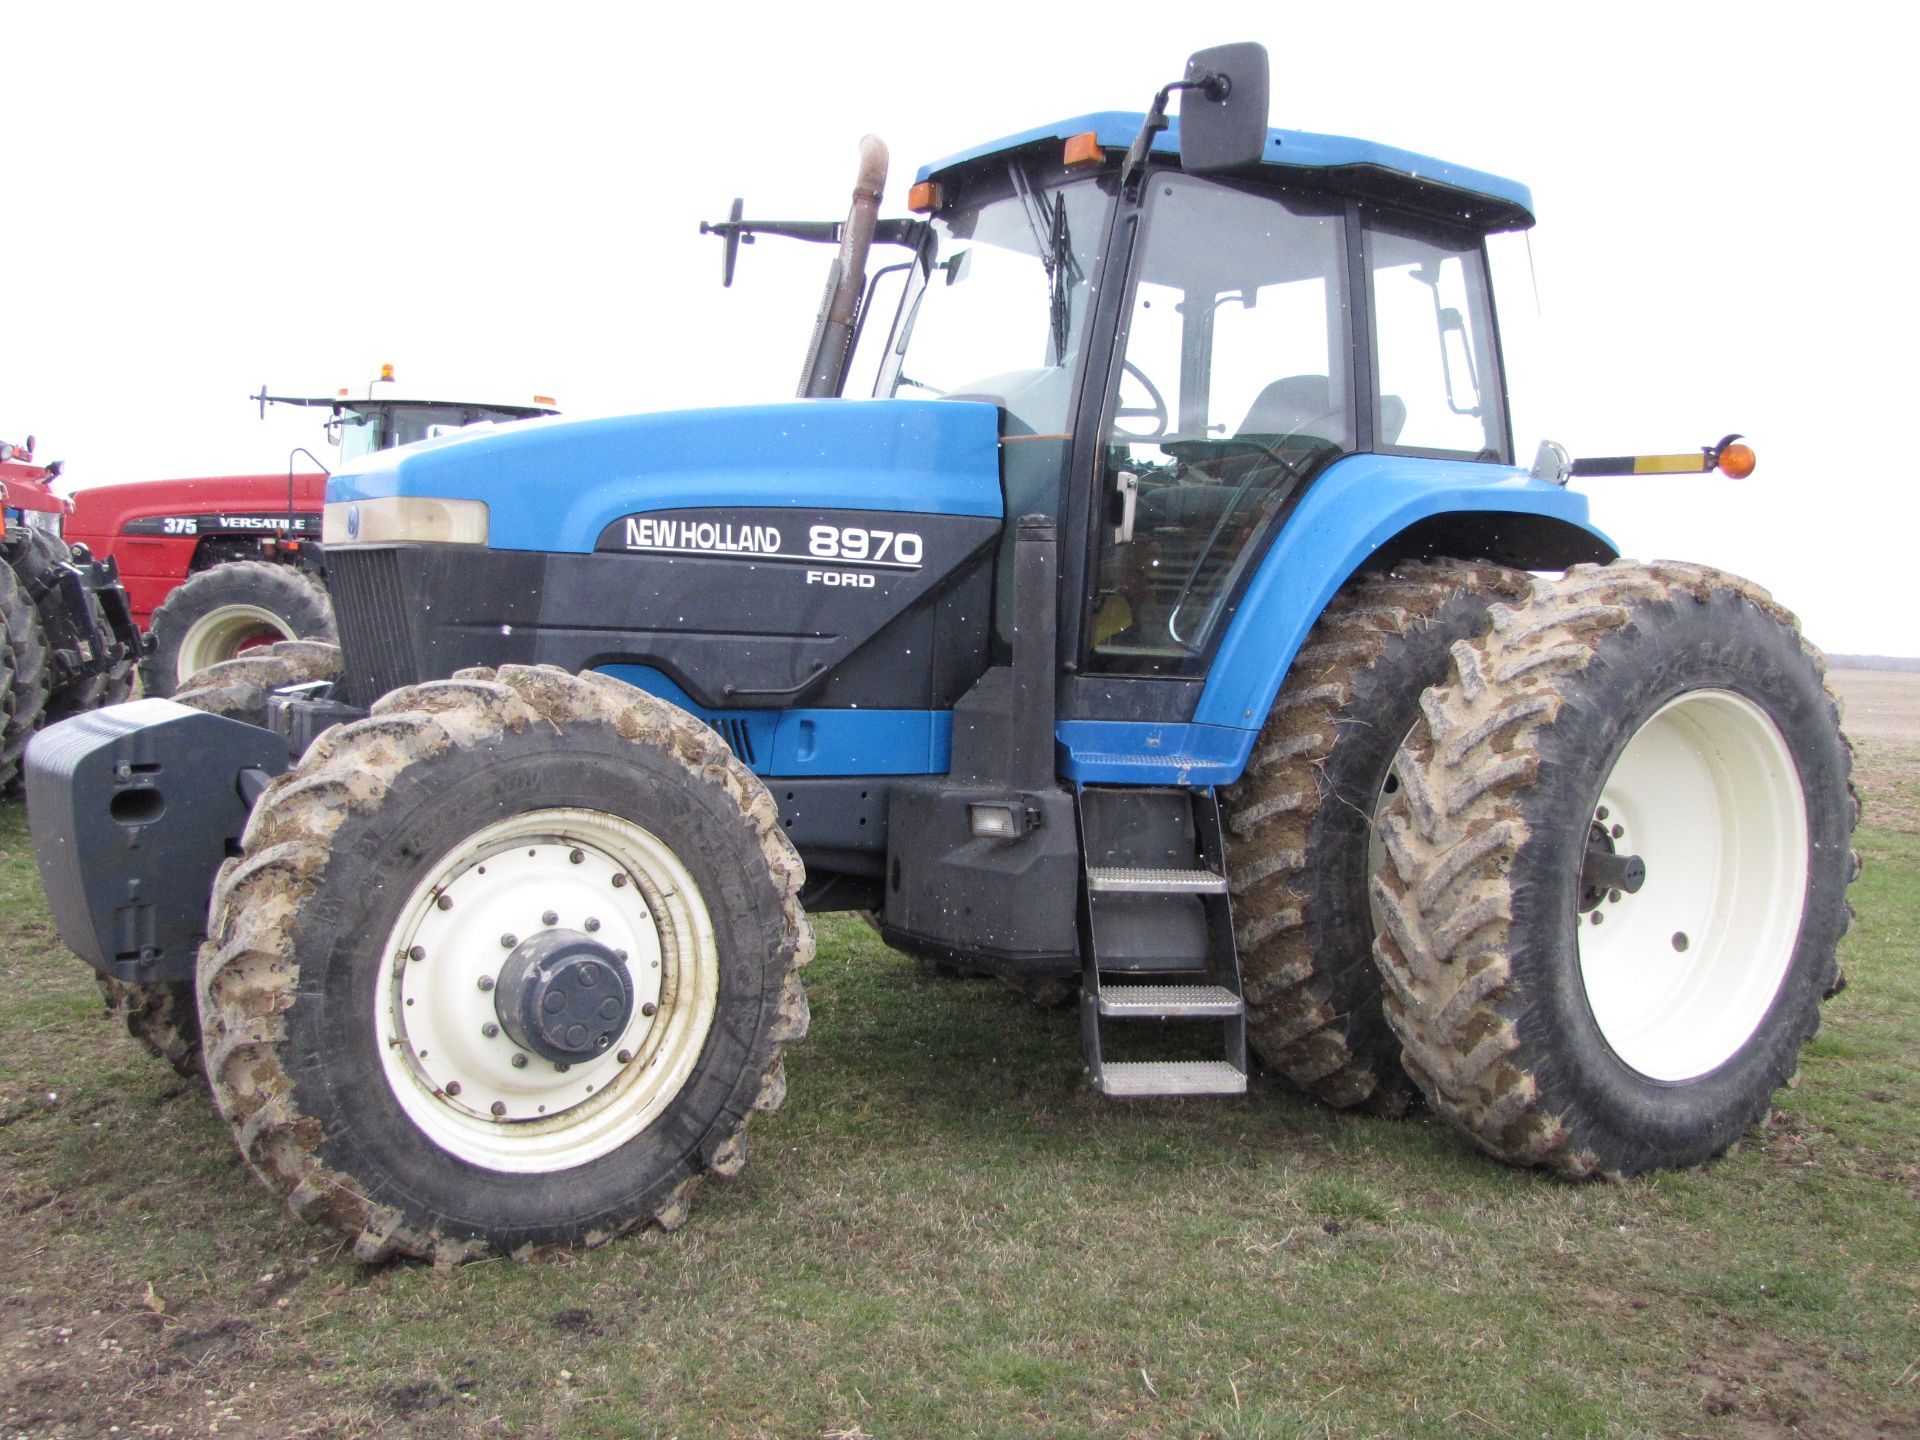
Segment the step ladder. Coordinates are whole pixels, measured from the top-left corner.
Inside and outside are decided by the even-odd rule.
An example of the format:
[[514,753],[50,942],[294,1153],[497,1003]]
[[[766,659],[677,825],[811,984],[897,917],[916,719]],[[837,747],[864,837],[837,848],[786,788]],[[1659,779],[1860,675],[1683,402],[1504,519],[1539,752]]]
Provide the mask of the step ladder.
[[[1083,874],[1080,913],[1082,972],[1081,1020],[1086,1067],[1095,1089],[1114,1097],[1242,1094],[1247,1088],[1245,1009],[1233,931],[1217,802],[1213,791],[1168,787],[1080,787],[1078,793]],[[1221,1029],[1221,1059],[1104,1059],[1103,1032],[1113,1022],[1218,1021]]]

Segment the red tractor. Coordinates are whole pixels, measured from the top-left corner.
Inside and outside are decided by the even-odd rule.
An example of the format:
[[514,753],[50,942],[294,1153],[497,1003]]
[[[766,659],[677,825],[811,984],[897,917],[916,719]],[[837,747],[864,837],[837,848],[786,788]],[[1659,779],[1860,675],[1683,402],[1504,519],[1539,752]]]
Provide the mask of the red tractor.
[[[145,694],[169,697],[188,675],[248,649],[286,639],[336,639],[320,537],[320,519],[327,474],[323,468],[299,474],[290,456],[287,473],[145,481],[93,487],[75,495],[69,531],[98,554],[118,560],[136,624],[152,636],[152,648],[141,668]],[[557,405],[546,395],[474,397],[397,387],[390,364],[358,394],[345,387],[322,397],[254,396],[264,414],[267,403],[328,407],[326,434],[345,462],[368,453],[463,430],[469,426],[557,414]]]
[[26,744],[41,725],[127,698],[142,644],[111,559],[96,563],[83,545],[69,546],[63,533],[73,503],[54,493],[51,483],[61,472],[60,462],[41,465],[34,459],[35,440],[30,435],[22,445],[0,442],[0,607],[0,791],[12,791]]

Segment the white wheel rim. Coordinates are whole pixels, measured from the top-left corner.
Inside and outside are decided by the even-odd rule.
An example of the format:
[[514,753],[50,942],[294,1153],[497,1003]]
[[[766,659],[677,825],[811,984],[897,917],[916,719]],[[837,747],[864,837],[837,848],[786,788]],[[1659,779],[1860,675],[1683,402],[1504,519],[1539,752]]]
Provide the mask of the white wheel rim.
[[1588,1004],[1605,1042],[1626,1065],[1652,1079],[1669,1083],[1697,1079],[1726,1063],[1752,1038],[1781,989],[1796,946],[1804,902],[1808,827],[1798,771],[1779,729],[1758,706],[1729,690],[1698,690],[1662,706],[1629,741],[1603,787],[1594,817],[1620,853],[1640,856],[1647,873],[1639,893],[1614,891],[1578,919],[1577,953]]
[[[617,1149],[655,1121],[691,1075],[717,1010],[718,956],[712,923],[699,888],[671,850],[649,831],[613,815],[582,809],[552,809],[504,819],[470,836],[411,893],[385,945],[376,982],[375,1033],[386,1081],[406,1114],[438,1148],[488,1170],[543,1174],[584,1165]],[[516,1044],[498,1022],[495,983],[516,942],[553,927],[585,932],[624,958],[634,992],[631,1018],[607,1050],[564,1068]]]
[[290,626],[270,610],[257,605],[233,604],[221,607],[193,622],[182,641],[176,662],[177,680],[181,682],[210,665],[233,658],[253,645],[297,638]]

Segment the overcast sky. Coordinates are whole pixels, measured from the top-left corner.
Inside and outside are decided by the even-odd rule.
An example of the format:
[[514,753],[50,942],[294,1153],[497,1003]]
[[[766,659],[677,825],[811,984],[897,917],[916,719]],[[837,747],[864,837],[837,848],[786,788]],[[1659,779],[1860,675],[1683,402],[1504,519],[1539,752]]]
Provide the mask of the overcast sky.
[[1091,109],[1141,109],[1199,46],[1255,38],[1271,52],[1274,125],[1367,137],[1530,184],[1541,224],[1529,237],[1538,291],[1502,292],[1523,456],[1547,433],[1580,455],[1692,448],[1743,430],[1761,456],[1756,477],[1594,480],[1595,516],[1629,554],[1697,559],[1750,575],[1800,612],[1814,641],[1839,652],[1920,655],[1910,578],[1920,503],[1900,452],[1920,378],[1916,265],[1880,257],[1877,235],[1911,233],[1914,23],[1903,9],[1856,6],[1255,5],[1050,7],[985,3],[837,11],[832,5],[378,5],[3,5],[0,440],[34,434],[75,484],[279,468],[297,443],[327,454],[311,412],[257,418],[249,392],[324,393],[394,363],[404,379],[553,393],[575,415],[783,398],[795,386],[827,251],[771,240],[744,251],[735,288],[719,288],[719,245],[696,230],[742,193],[753,216],[841,218],[864,130],[892,145],[891,214],[920,164],[976,142]]

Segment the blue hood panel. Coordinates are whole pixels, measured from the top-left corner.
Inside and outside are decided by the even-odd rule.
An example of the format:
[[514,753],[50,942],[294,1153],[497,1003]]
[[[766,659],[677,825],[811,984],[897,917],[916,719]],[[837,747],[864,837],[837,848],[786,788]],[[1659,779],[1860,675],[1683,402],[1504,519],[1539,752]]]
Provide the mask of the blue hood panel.
[[841,508],[998,518],[1002,517],[997,409],[976,401],[891,400],[822,400],[577,420],[538,420],[482,429],[371,455],[332,476],[326,493],[330,503],[401,495],[484,500],[489,507],[489,544],[495,549],[587,553],[610,521],[638,511],[720,506]]

